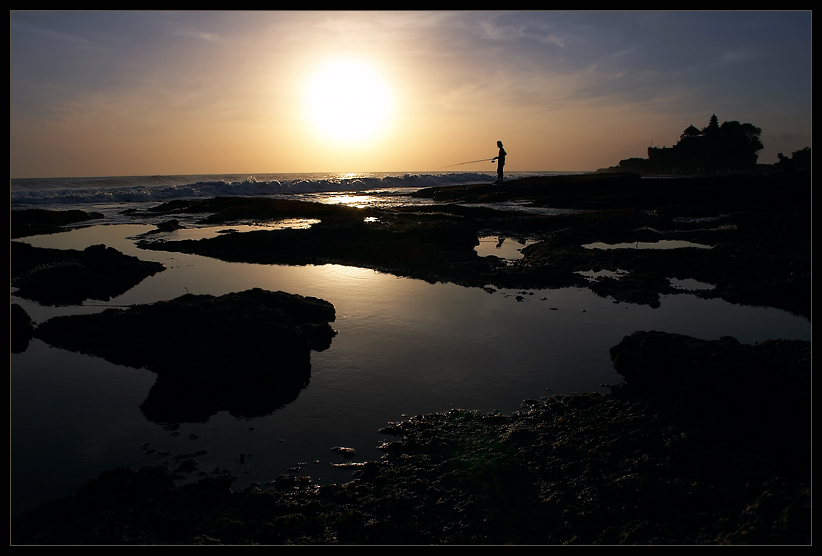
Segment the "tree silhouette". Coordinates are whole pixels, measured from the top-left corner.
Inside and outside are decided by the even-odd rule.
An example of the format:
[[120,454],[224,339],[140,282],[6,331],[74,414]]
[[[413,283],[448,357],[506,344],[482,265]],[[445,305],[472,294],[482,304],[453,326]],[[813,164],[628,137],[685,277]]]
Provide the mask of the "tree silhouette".
[[720,126],[717,146],[720,155],[724,160],[724,166],[737,169],[755,166],[758,156],[758,151],[764,148],[759,138],[761,134],[761,129],[749,123],[741,124],[737,121],[726,121]]
[[798,151],[794,151],[792,154],[791,159],[794,165],[797,170],[810,170],[811,166],[811,147],[808,146]]

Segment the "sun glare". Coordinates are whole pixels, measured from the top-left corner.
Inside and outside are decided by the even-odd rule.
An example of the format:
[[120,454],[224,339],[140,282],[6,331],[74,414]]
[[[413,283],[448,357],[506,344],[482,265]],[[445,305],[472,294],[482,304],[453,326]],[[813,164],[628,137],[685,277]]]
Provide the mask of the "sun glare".
[[345,143],[351,145],[375,139],[387,126],[392,107],[392,91],[373,66],[362,61],[353,59],[336,59],[328,61],[322,65],[311,75],[306,83],[304,95],[306,116],[314,131],[327,140]]

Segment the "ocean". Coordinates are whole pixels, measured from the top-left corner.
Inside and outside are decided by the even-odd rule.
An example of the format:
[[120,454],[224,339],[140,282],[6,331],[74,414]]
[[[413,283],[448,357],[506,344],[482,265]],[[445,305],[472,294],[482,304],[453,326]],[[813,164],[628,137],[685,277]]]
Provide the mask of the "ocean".
[[[326,202],[338,196],[367,191],[373,202],[380,204],[390,203],[395,196],[426,187],[490,182],[497,178],[489,173],[465,172],[444,172],[440,173],[323,173],[301,174],[232,174],[153,176],[128,176],[73,178],[35,178],[10,180],[11,202],[12,209],[34,207],[63,209],[93,207],[116,219],[116,212],[144,204],[154,204],[179,199],[192,199],[222,196],[261,196],[284,197]],[[514,177],[561,174],[571,172],[514,172],[507,175]]]
[[[658,309],[600,298],[586,288],[516,291],[469,288],[448,283],[432,283],[344,265],[264,265],[224,262],[201,256],[137,249],[136,239],[166,217],[151,217],[141,210],[170,200],[227,196],[272,196],[356,206],[390,207],[432,203],[408,194],[428,186],[485,183],[496,178],[490,173],[449,172],[442,173],[287,174],[102,177],[10,180],[10,208],[78,209],[103,213],[103,219],[59,233],[19,239],[36,246],[78,250],[100,242],[140,259],[162,262],[167,268],[109,302],[88,301],[78,306],[42,306],[11,293],[11,302],[20,304],[37,323],[59,314],[83,313],[174,298],[187,292],[216,295],[258,287],[323,298],[335,305],[337,334],[328,350],[311,353],[311,381],[295,400],[261,417],[245,420],[221,410],[200,422],[159,423],[148,421],[139,408],[155,381],[153,372],[118,366],[101,359],[64,351],[34,339],[23,353],[10,355],[10,417],[11,511],[14,516],[46,499],[66,496],[102,471],[116,467],[176,464],[175,456],[200,452],[197,471],[184,475],[189,481],[227,469],[236,476],[235,489],[254,485],[265,490],[278,475],[310,476],[313,484],[350,481],[353,463],[380,459],[379,444],[390,439],[377,432],[382,426],[411,416],[456,408],[509,413],[519,409],[523,400],[578,392],[603,391],[618,380],[607,351],[635,330],[659,330],[707,339],[730,335],[747,344],[777,338],[811,340],[811,324],[807,319],[773,308],[734,305],[718,299],[701,299],[689,291],[711,284],[682,283],[682,293],[664,296]],[[479,237],[478,254],[515,259],[529,238],[500,237],[490,232]],[[168,238],[205,237],[218,231],[191,221]],[[355,450],[350,460],[332,449],[342,446]],[[248,222],[239,231],[273,224]],[[282,222],[280,226],[307,226],[311,222]],[[509,173],[511,177],[555,172]],[[533,210],[513,203],[505,209]]]

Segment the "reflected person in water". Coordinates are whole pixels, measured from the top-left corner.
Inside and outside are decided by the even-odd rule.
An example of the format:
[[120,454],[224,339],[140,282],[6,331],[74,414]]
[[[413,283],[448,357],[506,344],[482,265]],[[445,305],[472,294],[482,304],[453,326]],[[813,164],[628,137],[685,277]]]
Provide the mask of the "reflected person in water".
[[491,159],[492,161],[497,160],[498,162],[497,170],[498,178],[495,184],[501,184],[503,181],[503,168],[505,164],[505,158],[507,154],[503,147],[503,143],[501,141],[497,141],[497,145],[499,149],[499,155]]

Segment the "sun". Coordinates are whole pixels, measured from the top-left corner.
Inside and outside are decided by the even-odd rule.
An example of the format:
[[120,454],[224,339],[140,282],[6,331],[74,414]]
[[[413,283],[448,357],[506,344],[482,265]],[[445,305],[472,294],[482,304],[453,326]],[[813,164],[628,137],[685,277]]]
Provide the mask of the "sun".
[[344,143],[351,146],[374,140],[387,129],[393,106],[393,95],[391,89],[376,69],[370,64],[362,60],[341,58],[327,61],[312,73],[306,82],[304,91],[305,115],[313,130],[325,140]]

